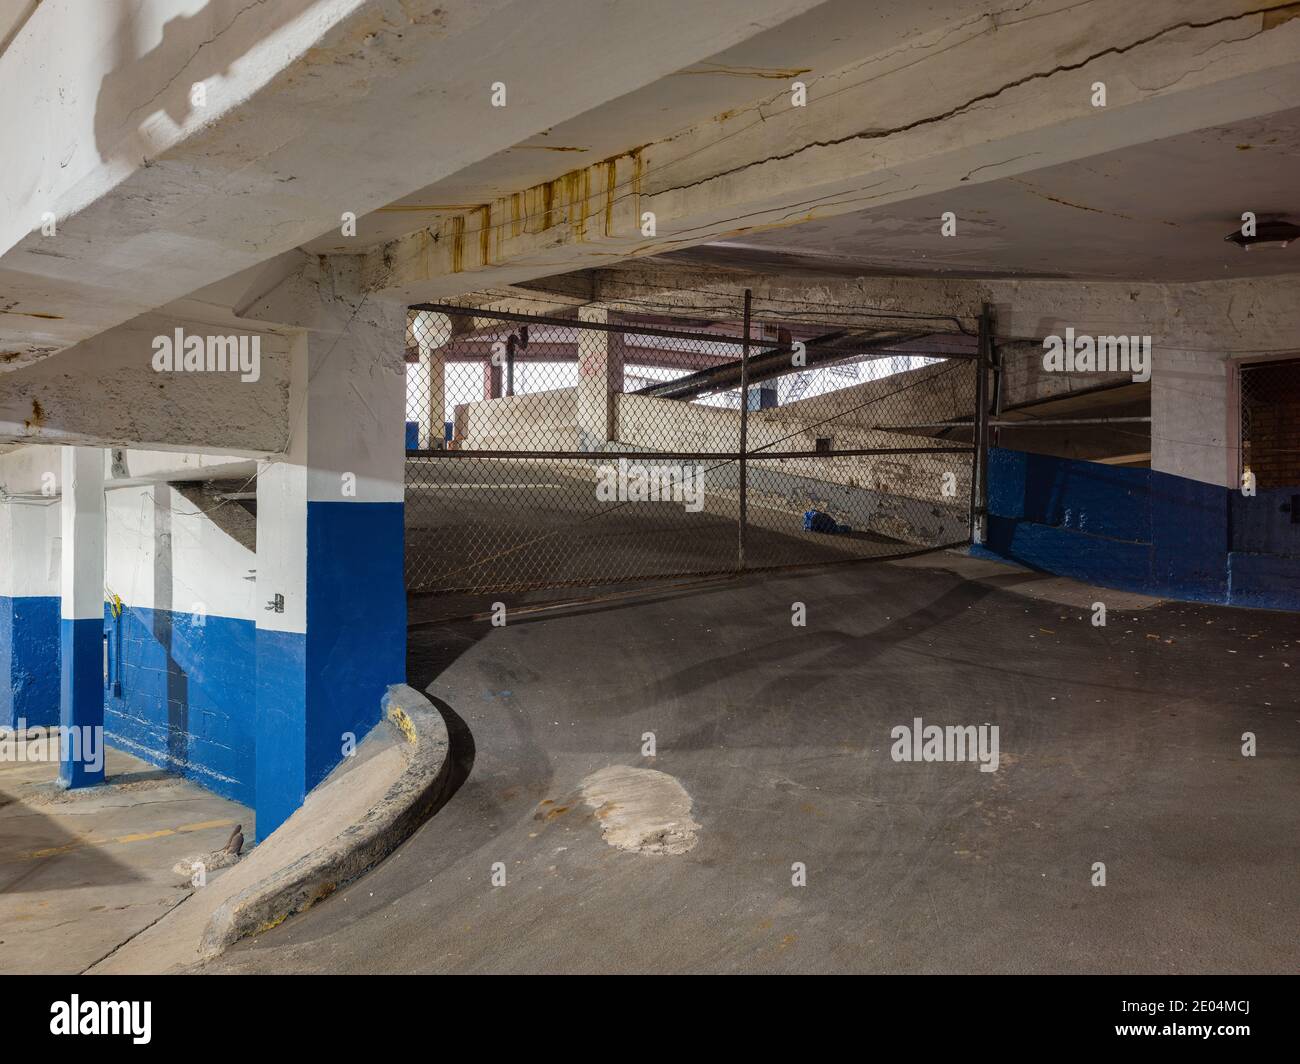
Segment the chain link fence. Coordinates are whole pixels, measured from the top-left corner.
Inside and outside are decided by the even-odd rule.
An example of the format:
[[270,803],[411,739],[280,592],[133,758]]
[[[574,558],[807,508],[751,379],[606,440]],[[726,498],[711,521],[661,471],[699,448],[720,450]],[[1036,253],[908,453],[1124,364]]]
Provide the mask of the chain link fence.
[[411,310],[407,356],[406,567],[411,591],[470,594],[613,584],[626,581],[804,566],[902,555],[967,541],[970,532],[977,353],[973,337],[788,322],[686,326],[583,307],[570,319],[423,304]]
[[1241,461],[1243,473],[1248,471],[1254,476],[1257,487],[1263,489],[1300,486],[1300,358],[1245,365],[1240,368],[1241,417]]

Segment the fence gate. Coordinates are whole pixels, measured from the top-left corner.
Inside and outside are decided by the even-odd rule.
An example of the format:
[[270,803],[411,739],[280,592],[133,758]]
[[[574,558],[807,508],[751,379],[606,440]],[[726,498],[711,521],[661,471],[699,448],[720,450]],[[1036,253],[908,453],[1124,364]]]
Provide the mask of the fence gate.
[[588,320],[483,311],[427,303],[412,308],[407,355],[406,570],[411,591],[477,594],[803,566],[894,556],[965,542],[970,535],[978,352],[973,335],[888,330],[806,323],[751,321],[747,296],[743,328],[680,328],[583,311]]

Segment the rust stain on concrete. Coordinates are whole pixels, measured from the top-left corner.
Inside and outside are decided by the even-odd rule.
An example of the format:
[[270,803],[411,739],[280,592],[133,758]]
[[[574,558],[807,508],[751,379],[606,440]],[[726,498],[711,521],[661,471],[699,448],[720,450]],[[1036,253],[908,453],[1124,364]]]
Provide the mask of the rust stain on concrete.
[[46,414],[39,400],[33,398],[32,403],[32,413],[30,418],[24,421],[24,427],[28,429],[35,429],[41,427],[44,423],[46,418]]

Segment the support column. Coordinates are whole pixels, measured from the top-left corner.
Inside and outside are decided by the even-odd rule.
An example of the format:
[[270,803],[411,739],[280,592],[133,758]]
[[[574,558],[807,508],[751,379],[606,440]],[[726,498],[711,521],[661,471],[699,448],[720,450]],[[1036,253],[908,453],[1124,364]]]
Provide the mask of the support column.
[[407,419],[417,421],[419,447],[426,449],[436,449],[444,446],[445,434],[445,372],[447,348],[452,338],[452,322],[445,315],[424,311],[416,313],[413,332],[418,351],[418,359],[412,381],[408,384],[407,407]]
[[[1218,352],[1174,350],[1162,347],[1154,352],[1151,379],[1151,579],[1155,592],[1233,602],[1238,592],[1247,599],[1258,587],[1245,570],[1250,566],[1235,566],[1231,540],[1233,500],[1241,501],[1239,395],[1225,358]],[[1287,585],[1265,564],[1259,582],[1277,592]],[[1255,599],[1245,604],[1289,608],[1285,596],[1281,601]]]
[[423,446],[432,449],[439,449],[445,446],[445,412],[446,400],[445,383],[447,347],[451,338],[439,342],[437,335],[429,335],[428,339],[420,342],[420,363],[427,385],[428,409],[428,437]]
[[1225,356],[1217,352],[1159,349],[1155,352],[1151,378],[1151,469],[1232,489],[1240,488],[1239,420]]
[[778,407],[778,378],[773,378],[750,386],[748,398],[748,407],[751,411],[771,409]]
[[104,678],[103,674],[105,517],[104,494],[106,452],[101,448],[63,447],[61,461],[61,526],[60,723],[63,730],[60,751],[60,784],[67,788],[79,788],[103,781]]
[[483,362],[484,370],[484,391],[483,396],[484,400],[502,398],[502,382],[503,370],[501,366],[495,365],[490,361]]
[[[624,347],[621,334],[600,330],[581,329],[578,343],[579,377],[577,392],[577,450],[597,451],[617,438],[617,402],[615,395],[623,390],[624,368]],[[608,323],[608,309],[589,305],[578,308],[579,322]]]
[[256,805],[258,838],[267,838],[379,720],[384,689],[405,679],[404,494],[405,308],[360,299],[347,263],[334,263],[292,323],[307,325],[294,344],[290,387],[291,445],[285,457],[260,464],[258,486]]

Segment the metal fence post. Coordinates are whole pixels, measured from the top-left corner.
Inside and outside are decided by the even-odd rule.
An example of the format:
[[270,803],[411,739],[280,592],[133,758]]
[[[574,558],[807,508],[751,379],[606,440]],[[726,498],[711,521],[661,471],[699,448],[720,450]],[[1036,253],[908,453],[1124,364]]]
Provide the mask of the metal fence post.
[[749,399],[749,364],[752,292],[747,288],[744,293],[743,326],[743,340],[741,356],[740,403],[739,475],[738,563],[738,570],[744,570],[747,528],[747,464],[746,460]]
[[987,536],[988,492],[987,476],[989,432],[988,376],[992,360],[992,306],[986,303],[982,307],[979,323],[976,393],[975,400],[976,405],[973,433],[971,500],[971,541],[973,545],[983,545]]

